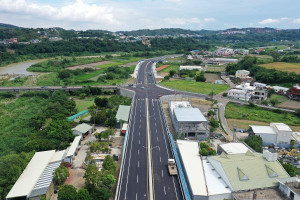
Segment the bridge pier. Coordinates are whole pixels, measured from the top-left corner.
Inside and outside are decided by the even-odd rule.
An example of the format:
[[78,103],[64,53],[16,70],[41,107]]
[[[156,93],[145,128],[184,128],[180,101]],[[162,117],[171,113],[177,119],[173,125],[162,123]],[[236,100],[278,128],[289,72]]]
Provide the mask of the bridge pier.
[[19,96],[19,90],[15,90],[15,92],[14,90],[16,98],[19,98],[20,94]]

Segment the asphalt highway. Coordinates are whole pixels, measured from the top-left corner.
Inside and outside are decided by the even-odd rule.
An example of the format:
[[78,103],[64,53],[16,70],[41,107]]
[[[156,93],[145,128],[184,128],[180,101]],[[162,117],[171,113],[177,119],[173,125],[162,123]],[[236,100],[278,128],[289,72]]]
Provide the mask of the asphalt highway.
[[[127,88],[135,91],[134,105],[131,112],[131,117],[129,125],[127,144],[123,160],[123,166],[120,172],[119,187],[117,191],[115,199],[122,200],[126,199],[131,200],[149,199],[148,178],[151,178],[153,182],[153,199],[158,200],[180,200],[184,199],[181,188],[178,176],[171,176],[169,175],[167,166],[168,158],[173,158],[170,142],[167,131],[167,126],[165,122],[163,111],[157,95],[167,95],[174,94],[174,91],[166,90],[155,85],[156,84],[152,69],[152,61],[150,60],[143,63],[140,67],[135,87]],[[147,160],[147,142],[150,142],[152,166],[152,177],[148,177],[148,165],[150,164]],[[147,123],[149,124],[151,141],[147,141],[146,132]],[[147,122],[146,113],[146,99],[148,99],[149,107],[149,121]]]

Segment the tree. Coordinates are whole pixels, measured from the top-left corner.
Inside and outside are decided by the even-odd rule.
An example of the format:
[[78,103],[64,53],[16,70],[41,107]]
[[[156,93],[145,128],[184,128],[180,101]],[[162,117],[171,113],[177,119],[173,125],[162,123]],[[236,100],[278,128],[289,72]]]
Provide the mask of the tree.
[[271,99],[270,102],[272,105],[273,106],[277,106],[275,105],[279,104],[279,100],[274,98],[275,99]]
[[169,77],[173,77],[173,75],[177,72],[174,70],[170,70],[169,73]]
[[105,98],[102,98],[96,97],[94,101],[97,106],[97,107],[102,108],[106,108],[108,105],[108,99],[104,97]]
[[208,112],[208,116],[213,116],[217,114],[213,111],[213,110],[209,110]]
[[107,170],[108,171],[112,174],[115,175],[116,173],[116,171],[117,167],[115,162],[112,157],[113,156],[107,155],[104,160],[102,165],[103,169],[103,170]]
[[115,116],[111,117],[107,120],[107,121],[106,125],[110,127],[115,127],[116,123],[117,125],[117,120]]
[[281,162],[282,165],[288,174],[292,177],[296,176],[296,173],[297,169],[294,165],[287,163],[283,163]]
[[110,190],[112,189],[116,181],[116,180],[112,174],[107,173],[103,175],[102,178],[102,184],[108,188]]
[[[95,123],[98,124],[104,124],[107,119],[106,112],[105,110],[100,110],[102,111],[98,111],[96,114]],[[91,120],[93,120],[92,118]]]
[[210,125],[214,128],[218,128],[219,127],[219,123],[218,122],[215,118],[211,118],[210,123]]
[[53,179],[55,183],[55,184],[59,185],[63,184],[69,175],[70,175],[68,169],[62,165],[58,167],[54,172]]
[[58,193],[58,200],[77,200],[76,197],[77,197],[77,193],[76,188],[72,185],[63,185],[60,189]]
[[58,78],[63,79],[69,78],[71,76],[71,72],[70,74],[69,70],[61,70],[58,74]]
[[268,97],[272,97],[270,96],[275,93],[275,89],[272,88],[268,90]]
[[295,113],[296,115],[296,116],[300,117],[300,109],[297,109]]
[[244,140],[247,145],[248,145],[257,152],[262,152],[262,146],[263,142],[261,137],[256,135],[252,136],[249,136]]
[[170,79],[170,75],[169,77],[168,75],[164,77],[164,80],[169,80]]
[[87,189],[84,188],[80,188],[82,189],[78,189],[80,190],[78,191],[76,196],[76,200],[92,200],[92,199]]

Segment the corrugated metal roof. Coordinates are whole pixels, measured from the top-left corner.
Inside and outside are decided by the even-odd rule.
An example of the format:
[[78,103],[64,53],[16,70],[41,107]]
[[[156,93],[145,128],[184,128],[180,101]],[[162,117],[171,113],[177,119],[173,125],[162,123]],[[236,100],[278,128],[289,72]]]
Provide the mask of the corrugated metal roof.
[[55,150],[48,150],[50,151],[37,152],[30,161],[25,169],[12,188],[6,197],[7,198],[19,197],[24,196],[29,196],[32,190],[39,179],[44,170],[55,153]]
[[33,197],[46,194],[47,191],[53,179],[53,172],[60,166],[61,162],[61,161],[62,160],[58,161],[48,164],[47,168],[46,168],[41,176],[38,181],[31,193],[30,196],[31,197]]
[[130,110],[131,106],[120,105],[117,112],[116,117],[117,121],[124,120],[122,121],[128,122],[129,114],[130,114]]
[[[216,156],[208,157],[208,159],[221,176],[230,186],[234,191],[245,190],[249,190],[253,189],[277,186],[277,178],[288,178],[289,176],[287,173],[277,160],[270,162],[263,158],[261,153],[253,153],[250,155],[246,154],[241,154],[227,155],[227,159],[220,156]],[[247,176],[249,180],[240,179],[239,172],[241,171]],[[268,173],[268,169],[272,169],[278,176],[272,176]]]
[[207,122],[207,120],[206,119],[198,108],[174,108],[174,113],[176,117],[179,122]]
[[76,127],[71,130],[76,131],[77,131],[83,134],[87,132],[93,128],[93,127],[85,123],[83,123],[76,126]]

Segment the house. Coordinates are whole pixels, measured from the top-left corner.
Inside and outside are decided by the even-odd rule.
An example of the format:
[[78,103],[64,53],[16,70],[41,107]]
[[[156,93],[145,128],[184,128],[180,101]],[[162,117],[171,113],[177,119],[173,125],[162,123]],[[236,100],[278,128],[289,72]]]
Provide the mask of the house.
[[238,89],[232,89],[227,92],[227,96],[230,98],[239,100],[244,101],[249,101],[253,94],[254,93],[246,90]]
[[274,89],[276,93],[286,95],[286,94],[289,89],[289,88],[278,86],[273,86],[273,90]]
[[231,191],[228,187],[224,180],[220,179],[218,174],[207,160],[201,158],[199,154],[199,149],[198,142],[196,141],[181,140],[177,140],[177,147],[179,154],[180,159],[183,166],[183,172],[186,178],[187,185],[192,199],[198,200],[231,199]]
[[169,108],[170,116],[172,120],[173,126],[176,132],[184,133],[186,137],[193,136],[194,136],[199,139],[201,138],[205,138],[207,137],[208,129],[208,123],[207,119],[206,119],[198,108],[193,108],[189,102],[187,101],[172,101],[170,102],[169,103]]
[[11,189],[6,197],[6,200],[14,200],[18,199],[31,200],[39,199],[40,196],[44,196],[49,200],[54,191],[53,176],[53,171],[60,166],[65,154],[65,150],[61,151],[50,150],[48,151],[36,152],[35,154],[26,167],[14,185]]
[[85,123],[83,123],[78,125],[72,129],[74,135],[78,135],[83,137],[87,136],[87,135],[92,133],[93,129],[93,127]]
[[287,92],[288,97],[292,99],[299,100],[300,100],[300,86],[298,85],[294,85],[296,86],[291,87]]
[[242,79],[250,77],[249,76],[250,72],[246,70],[237,70],[235,74],[235,77],[238,78]]
[[288,125],[281,123],[270,123],[270,126],[262,126],[250,125],[249,135],[258,135],[262,138],[264,146],[265,145],[271,145],[275,144],[275,145],[283,147],[288,147],[292,138],[292,131]]
[[180,70],[185,70],[183,69],[188,70],[192,70],[196,69],[200,71],[202,70],[202,67],[200,66],[180,66]]
[[256,88],[254,90],[252,98],[253,102],[257,103],[261,103],[261,101],[266,100],[268,97],[268,89],[266,87],[256,86]]

